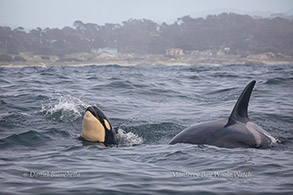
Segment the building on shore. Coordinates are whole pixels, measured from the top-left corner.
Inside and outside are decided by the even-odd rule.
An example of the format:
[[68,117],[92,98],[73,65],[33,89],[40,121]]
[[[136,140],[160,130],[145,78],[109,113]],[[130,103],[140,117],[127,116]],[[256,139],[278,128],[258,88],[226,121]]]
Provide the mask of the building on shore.
[[173,56],[174,57],[179,56],[183,56],[184,54],[183,50],[180,48],[168,48],[170,49],[166,49],[166,55],[169,56]]

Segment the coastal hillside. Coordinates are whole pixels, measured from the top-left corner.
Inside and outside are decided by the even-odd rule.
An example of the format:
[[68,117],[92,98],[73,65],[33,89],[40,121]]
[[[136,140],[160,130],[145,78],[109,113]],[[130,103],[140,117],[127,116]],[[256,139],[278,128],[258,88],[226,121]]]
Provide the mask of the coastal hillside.
[[[210,15],[205,18],[193,18],[189,16],[185,16],[177,19],[174,23],[170,24],[165,23],[159,24],[147,19],[130,19],[120,24],[112,24],[108,23],[101,25],[79,21],[75,21],[72,27],[67,26],[61,29],[55,28],[38,28],[26,31],[24,27],[19,27],[14,29],[4,26],[0,26],[0,61],[5,62],[24,62],[38,59],[40,61],[69,62],[79,62],[90,61],[101,54],[118,55],[132,55],[136,57],[139,55],[162,55],[166,57],[176,58],[188,55],[190,59],[199,57],[224,56],[237,56],[236,60],[240,58],[247,60],[286,58],[293,56],[293,20],[279,17],[271,18],[254,18],[250,16],[231,13],[223,13],[219,15]],[[77,54],[81,57],[72,57],[72,54]]]

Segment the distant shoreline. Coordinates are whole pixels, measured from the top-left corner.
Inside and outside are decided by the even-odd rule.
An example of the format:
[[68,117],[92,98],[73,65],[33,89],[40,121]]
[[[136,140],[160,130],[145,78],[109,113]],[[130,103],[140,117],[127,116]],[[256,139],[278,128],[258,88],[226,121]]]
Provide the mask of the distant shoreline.
[[179,65],[188,66],[218,65],[230,65],[237,64],[241,65],[245,64],[250,65],[256,64],[263,65],[293,64],[293,56],[271,57],[267,54],[251,55],[246,57],[242,57],[238,55],[201,55],[199,54],[176,56],[156,55],[152,54],[148,55],[132,54],[110,54],[106,53],[100,54],[95,54],[83,53],[71,54],[60,59],[55,56],[46,56],[46,58],[42,56],[34,55],[24,53],[19,55],[27,61],[0,62],[0,67],[26,67],[33,66],[31,67],[52,66],[85,66],[94,65],[98,66],[107,65],[134,66],[140,65],[151,66],[161,65],[170,66],[181,66]]

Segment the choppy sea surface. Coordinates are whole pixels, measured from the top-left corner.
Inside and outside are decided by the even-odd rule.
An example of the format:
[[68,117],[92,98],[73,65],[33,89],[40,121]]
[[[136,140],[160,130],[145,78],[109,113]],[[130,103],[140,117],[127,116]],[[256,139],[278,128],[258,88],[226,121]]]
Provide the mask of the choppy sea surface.
[[[293,194],[293,65],[247,65],[211,66],[127,66],[111,65],[109,66],[60,66],[42,67],[0,68],[0,193],[7,194],[94,194],[216,194],[227,193],[236,194],[241,193],[245,194],[274,193]],[[168,145],[170,139],[185,128],[194,124],[228,117],[242,90],[250,80],[257,80],[250,102],[249,109],[250,119],[281,141],[277,146],[267,149],[249,149],[245,148],[227,149],[213,146],[184,144]],[[97,145],[84,146],[79,138],[84,110],[91,105],[96,105],[107,115],[113,126],[119,128],[119,146],[105,147]]]

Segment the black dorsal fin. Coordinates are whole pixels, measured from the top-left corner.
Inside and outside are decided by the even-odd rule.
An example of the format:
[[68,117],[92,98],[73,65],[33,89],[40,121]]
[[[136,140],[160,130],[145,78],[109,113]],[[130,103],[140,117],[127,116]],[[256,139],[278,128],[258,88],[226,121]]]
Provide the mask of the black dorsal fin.
[[255,79],[248,84],[241,94],[233,109],[233,110],[230,116],[227,124],[225,125],[226,127],[234,123],[235,120],[241,121],[245,122],[244,121],[250,120],[248,118],[247,110],[251,94],[253,89],[256,82]]

